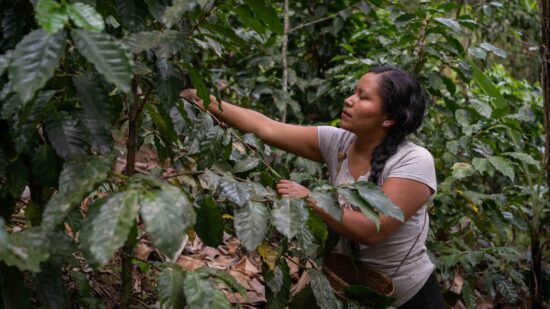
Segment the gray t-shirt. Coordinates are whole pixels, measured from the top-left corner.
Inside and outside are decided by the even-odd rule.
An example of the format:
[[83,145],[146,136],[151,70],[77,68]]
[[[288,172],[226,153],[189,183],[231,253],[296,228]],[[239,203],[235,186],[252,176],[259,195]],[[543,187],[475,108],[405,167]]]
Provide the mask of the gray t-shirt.
[[[360,245],[360,258],[377,270],[387,274],[391,277],[394,283],[396,300],[394,306],[400,306],[414,296],[426,282],[434,267],[427,254],[425,245],[429,224],[429,218],[426,210],[428,206],[424,205],[395,231],[382,243],[372,247]],[[435,192],[437,188],[434,163],[432,155],[424,148],[407,141],[399,146],[397,152],[387,160],[378,184],[382,185],[387,178],[403,178],[415,180],[424,183]],[[347,154],[342,162],[339,171],[338,152],[348,153],[350,144],[356,138],[355,134],[345,130],[328,126],[318,126],[318,135],[320,150],[323,161],[327,164],[333,185],[337,185],[356,181],[349,172]],[[336,249],[337,251],[349,254],[349,241],[341,237]],[[360,176],[358,180],[368,180],[369,172],[367,174]],[[395,272],[407,254],[410,249],[409,255],[396,273]],[[340,199],[341,205],[345,207],[345,200]]]

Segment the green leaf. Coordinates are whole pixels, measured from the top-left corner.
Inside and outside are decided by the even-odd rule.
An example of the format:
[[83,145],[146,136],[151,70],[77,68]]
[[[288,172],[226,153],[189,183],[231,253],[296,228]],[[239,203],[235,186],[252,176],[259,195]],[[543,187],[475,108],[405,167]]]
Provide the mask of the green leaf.
[[265,263],[262,264],[262,270],[265,283],[265,294],[269,309],[283,309],[287,307],[290,299],[290,287],[291,285],[290,270],[285,259],[278,259],[276,268],[272,271],[267,267]]
[[485,50],[479,47],[472,46],[474,47],[468,47],[468,53],[478,59],[485,60],[487,56],[487,54]]
[[101,265],[106,264],[114,254],[125,242],[130,232],[130,230],[135,223],[139,208],[138,199],[139,193],[132,188],[123,192],[119,192],[113,195],[102,204],[97,215],[92,222],[83,226],[83,229],[92,229],[88,234],[83,232],[84,235],[89,235],[89,237],[81,239],[83,245],[87,247],[94,261]]
[[246,183],[240,182],[228,176],[224,176],[220,181],[220,186],[227,199],[239,206],[243,206],[249,201],[251,194],[251,190],[250,186]]
[[171,5],[172,1],[170,0],[144,0],[144,1],[147,5],[149,9],[149,11],[153,16],[156,20],[161,20],[163,15],[167,8]]
[[214,286],[214,284],[207,278],[206,274],[196,271],[190,271],[185,274],[183,286],[185,287],[184,292],[190,309],[201,308],[232,308],[231,304],[227,300],[222,292]]
[[160,274],[159,273],[158,285],[157,287],[160,300],[160,309],[170,309],[185,308],[185,301],[183,285],[183,273],[178,265],[173,266],[164,268]]
[[156,87],[158,97],[165,112],[170,112],[170,110],[180,100],[179,93],[181,92],[184,82],[182,74],[178,67],[167,59],[161,58],[157,63],[158,77]]
[[116,0],[116,6],[117,12],[120,18],[120,22],[128,29],[137,30],[142,30],[145,20],[147,16],[148,10],[147,6],[143,0]]
[[470,59],[466,59],[467,62],[471,67],[473,71],[473,77],[476,82],[483,91],[488,95],[494,98],[494,103],[495,109],[492,115],[496,118],[499,118],[508,113],[509,111],[508,101],[504,98],[498,89],[487,76],[485,76],[479,67]]
[[206,29],[214,33],[217,33],[219,36],[224,37],[230,39],[233,43],[239,47],[243,48],[247,46],[247,42],[235,33],[235,31],[231,28],[209,23],[203,23],[205,24],[201,24],[201,27]]
[[495,284],[496,289],[498,292],[498,294],[502,296],[505,303],[511,304],[515,304],[518,300],[518,296],[517,289],[510,280],[499,274],[495,274],[492,276]]
[[35,276],[34,281],[37,292],[41,301],[41,305],[45,308],[69,308],[69,303],[68,296],[64,285],[63,276],[63,263],[48,261],[41,264],[41,271]]
[[239,173],[249,171],[257,167],[259,163],[259,159],[255,157],[251,156],[248,156],[243,159],[236,162],[235,166],[233,168],[233,173]]
[[213,198],[208,195],[203,200],[197,212],[197,221],[194,228],[198,235],[205,244],[211,247],[216,247],[222,243],[224,228],[224,222],[220,212]]
[[513,158],[517,160],[536,167],[540,169],[540,162],[536,161],[530,154],[517,152],[508,152],[502,154]]
[[347,202],[356,207],[368,218],[374,223],[378,231],[380,227],[380,220],[379,216],[370,205],[365,202],[359,195],[358,193],[347,187],[338,188],[338,194],[342,195],[346,200]]
[[453,31],[459,34],[461,33],[461,27],[459,23],[456,20],[447,18],[434,18],[434,20],[447,27]]
[[22,109],[19,113],[18,117],[15,117],[15,122],[13,128],[13,134],[15,138],[16,145],[15,145],[17,152],[31,155],[36,147],[39,139],[37,126],[48,114],[47,110],[51,100],[55,93],[54,91],[40,91],[34,100],[22,106]]
[[260,245],[267,234],[269,214],[267,208],[263,203],[251,201],[247,201],[243,206],[234,208],[234,225],[237,237],[238,237],[241,243],[248,251],[252,251],[256,249],[258,245]]
[[151,239],[157,248],[163,253],[172,258],[179,248],[188,228],[195,224],[196,216],[192,204],[180,189],[166,183],[162,183],[160,190],[144,192],[140,198],[141,212],[142,217],[145,223],[146,231],[151,235]]
[[260,21],[256,18],[251,10],[248,6],[244,5],[240,5],[234,9],[234,11],[242,22],[243,22],[243,24],[257,32],[259,34],[265,33],[266,29]]
[[166,9],[163,15],[162,20],[166,27],[168,29],[172,28],[178,21],[182,19],[183,14],[194,9],[196,5],[196,1],[182,0],[174,0],[172,6]]
[[85,132],[78,121],[66,113],[60,113],[54,112],[49,115],[44,124],[45,129],[47,136],[51,143],[56,153],[62,158],[66,160],[77,157],[84,157],[87,153],[88,145],[87,145]]
[[470,102],[472,106],[476,111],[478,113],[482,116],[488,119],[491,117],[493,110],[491,106],[487,103],[483,101],[475,99],[471,99]]
[[105,26],[103,18],[93,7],[87,4],[79,2],[75,2],[77,3],[70,4],[67,8],[68,13],[71,20],[79,27],[92,32],[101,32],[104,30]]
[[454,178],[458,179],[462,179],[470,176],[474,174],[475,172],[471,164],[463,162],[458,162],[454,164],[452,168],[453,174],[452,174]]
[[12,80],[14,88],[24,104],[28,102],[34,97],[35,92],[45,86],[47,82],[54,74],[55,69],[59,66],[59,61],[65,50],[66,38],[65,32],[61,31],[52,35],[47,34],[44,30],[38,29],[25,36],[17,45],[14,52],[13,60],[10,65],[9,70],[10,79]]
[[489,163],[487,159],[483,158],[473,158],[472,160],[472,164],[477,171],[481,173],[487,171],[488,165]]
[[125,51],[120,45],[113,41],[110,35],[103,33],[95,33],[82,30],[71,30],[71,35],[78,50],[87,60],[93,63],[98,72],[102,74],[106,80],[113,83],[121,90],[126,93],[131,92],[132,70],[132,62]]
[[285,197],[275,203],[272,210],[272,222],[278,231],[290,240],[300,232],[302,226],[306,223],[308,216],[308,211],[303,200],[299,199],[290,199]]
[[92,146],[99,154],[107,154],[111,152],[113,143],[111,128],[111,124],[114,114],[114,108],[107,94],[107,90],[102,87],[97,75],[85,74],[83,76],[73,77],[73,83],[77,90],[79,98],[84,109],[84,113],[80,114],[80,119],[90,134]]
[[160,40],[162,36],[162,33],[158,31],[144,31],[130,34],[122,39],[122,42],[129,48],[132,53],[136,54],[149,49],[156,47],[160,44]]
[[172,120],[169,115],[165,112],[159,109],[153,104],[146,104],[145,108],[159,131],[162,138],[165,143],[170,146],[178,142],[178,137],[173,125]]
[[99,184],[106,179],[111,169],[111,158],[100,156],[93,156],[76,160],[72,160],[66,161],[59,177],[59,191],[48,203],[43,215],[43,220],[42,225],[45,230],[49,231],[58,224],[62,222],[75,204],[79,204],[83,198]]
[[496,55],[502,58],[506,58],[507,57],[507,53],[503,50],[489,43],[485,42],[480,44],[480,47],[486,50],[487,51],[491,52]]
[[472,288],[468,281],[464,281],[462,291],[462,298],[464,302],[469,309],[477,308],[477,304],[476,297]]
[[337,220],[342,222],[343,210],[339,205],[336,197],[333,192],[325,191],[315,190],[311,193],[316,202],[316,206],[322,209],[327,213]]
[[206,267],[202,267],[196,271],[202,272],[218,279],[222,283],[233,291],[237,292],[246,299],[247,297],[246,289],[241,285],[239,283],[234,277],[223,270],[214,268]]
[[32,158],[31,164],[33,176],[44,186],[57,187],[58,183],[58,179],[60,174],[61,168],[61,163],[59,159],[55,154],[52,148],[47,144],[42,144],[37,150]]
[[33,272],[40,272],[40,264],[48,259],[50,255],[47,249],[48,244],[48,240],[40,227],[32,227],[19,232],[10,234],[8,238],[8,242],[6,250],[3,256],[0,256],[0,260],[2,260],[9,266],[14,266],[21,270],[27,270]]
[[69,17],[67,14],[65,5],[61,5],[61,4],[53,0],[39,0],[35,7],[36,19],[39,25],[50,34],[53,34],[64,28],[64,26],[67,22]]
[[191,73],[191,78],[193,86],[197,89],[197,94],[203,101],[204,107],[207,108],[210,103],[210,92],[206,84],[205,79],[201,74],[200,71],[198,71],[194,68],[190,66],[186,66],[186,69],[189,70],[190,75]]
[[404,216],[401,208],[397,206],[382,192],[378,186],[370,182],[362,181],[354,183],[354,187],[358,190],[359,196],[380,212],[385,215],[399,220],[404,222]]
[[491,156],[487,158],[489,162],[494,167],[503,174],[508,177],[513,181],[514,181],[515,176],[514,169],[510,161],[502,157],[496,156]]
[[321,271],[315,269],[311,269],[307,271],[310,277],[312,289],[318,306],[323,309],[328,309],[339,308],[341,305],[335,297],[331,286],[329,282],[325,276]]
[[4,54],[0,55],[0,75],[2,75],[9,66],[13,56],[13,52],[11,49]]
[[244,2],[247,4],[256,17],[264,23],[270,26],[272,31],[282,35],[284,29],[280,19],[277,15],[276,11],[273,7],[269,6],[262,0],[245,0]]

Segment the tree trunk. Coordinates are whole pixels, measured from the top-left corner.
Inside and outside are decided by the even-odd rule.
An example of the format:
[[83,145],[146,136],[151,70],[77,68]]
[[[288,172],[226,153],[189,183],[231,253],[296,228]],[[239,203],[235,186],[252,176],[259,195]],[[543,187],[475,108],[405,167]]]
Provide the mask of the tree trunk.
[[[538,0],[541,24],[542,35],[541,54],[541,78],[543,93],[544,104],[545,148],[544,165],[546,173],[546,182],[547,188],[550,188],[550,153],[550,62],[550,4],[548,0]],[[540,230],[541,230],[539,218],[534,218],[533,228],[536,232],[532,234],[531,247],[533,261],[532,270],[532,276],[530,284],[530,289],[532,301],[532,308],[542,308],[542,251],[540,247],[540,239],[538,239],[541,235]]]

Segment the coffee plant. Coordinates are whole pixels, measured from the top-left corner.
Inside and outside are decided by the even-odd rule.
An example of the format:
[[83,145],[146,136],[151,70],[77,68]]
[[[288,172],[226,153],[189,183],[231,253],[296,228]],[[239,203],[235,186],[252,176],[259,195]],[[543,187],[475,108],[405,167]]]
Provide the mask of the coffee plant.
[[[220,246],[225,232],[237,236],[244,251],[260,254],[268,308],[307,306],[330,308],[359,306],[359,302],[340,303],[320,269],[321,260],[334,244],[334,236],[303,199],[280,198],[272,188],[280,178],[291,178],[312,188],[319,207],[341,221],[342,211],[337,205],[337,195],[344,195],[377,225],[379,212],[403,220],[403,214],[373,184],[362,182],[332,188],[321,165],[273,149],[251,134],[241,134],[178,96],[183,89],[194,87],[207,106],[212,95],[290,122],[338,125],[342,102],[357,80],[374,63],[394,64],[415,74],[431,96],[431,104],[423,126],[413,139],[431,151],[435,158],[439,189],[430,207],[431,229],[428,246],[449,305],[461,302],[471,309],[484,301],[499,305],[534,306],[548,300],[550,272],[542,257],[548,254],[548,222],[546,174],[541,163],[545,147],[541,85],[524,75],[538,72],[537,63],[515,59],[511,53],[526,53],[513,45],[518,42],[538,42],[537,7],[533,0],[516,0],[510,7],[498,2],[391,1],[387,0],[322,2],[306,0],[294,1],[286,12],[282,3],[262,0],[210,1],[161,0],[1,1],[0,57],[0,308],[53,307],[71,307],[76,299],[67,293],[67,280],[75,283],[80,291],[79,307],[99,307],[102,301],[93,294],[82,266],[98,270],[117,260],[120,264],[120,307],[127,308],[134,302],[132,271],[140,262],[158,270],[157,297],[161,308],[232,308],[220,285],[246,298],[246,292],[233,277],[220,270],[204,267],[190,272],[175,264],[186,237],[196,235],[208,246]],[[309,263],[310,287],[291,297],[288,257]],[[133,252],[139,237],[147,237],[162,255],[159,262],[136,261]],[[141,169],[139,159],[147,148],[157,155],[158,163],[154,169]],[[370,307],[386,307],[389,300],[371,291],[362,291]],[[487,29],[501,29],[511,41],[493,36]],[[282,16],[287,13],[291,23],[286,31]],[[288,49],[280,48],[287,39]]]

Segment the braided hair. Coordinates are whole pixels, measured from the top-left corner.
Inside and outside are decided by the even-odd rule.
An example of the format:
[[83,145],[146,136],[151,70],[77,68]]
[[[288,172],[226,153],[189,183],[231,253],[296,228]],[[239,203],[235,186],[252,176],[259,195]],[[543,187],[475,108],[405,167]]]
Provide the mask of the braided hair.
[[389,129],[385,138],[373,151],[371,159],[371,169],[369,179],[373,183],[377,184],[386,162],[389,158],[397,152],[399,145],[405,141],[406,136],[416,131],[422,123],[426,106],[426,95],[422,88],[416,79],[404,70],[390,66],[383,65],[370,68],[369,73],[374,73],[378,75],[378,83],[379,94],[382,99],[382,109],[394,123]]

